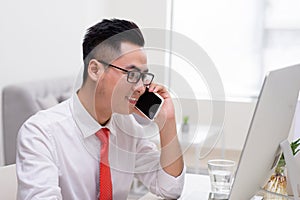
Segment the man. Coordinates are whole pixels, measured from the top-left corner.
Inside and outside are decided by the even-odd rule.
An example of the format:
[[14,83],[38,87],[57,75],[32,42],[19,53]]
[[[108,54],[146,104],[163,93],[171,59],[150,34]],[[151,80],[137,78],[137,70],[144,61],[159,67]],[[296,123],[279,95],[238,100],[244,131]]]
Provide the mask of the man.
[[[184,165],[176,131],[175,113],[172,101],[168,92],[163,86],[152,82],[154,75],[148,72],[146,55],[143,49],[144,39],[140,30],[133,22],[116,19],[111,20],[104,20],[88,29],[83,42],[83,54],[84,64],[83,83],[81,87],[70,99],[47,110],[39,112],[24,123],[19,132],[17,144],[18,199],[79,199],[84,200],[107,199],[126,199],[134,177],[138,178],[151,192],[166,198],[178,198],[182,191],[184,179]],[[164,100],[164,104],[154,123],[143,128],[134,118],[133,113],[140,114],[135,105],[140,96],[144,93],[147,86],[150,92],[158,93]],[[161,153],[154,145],[143,136],[159,132],[160,137]]]

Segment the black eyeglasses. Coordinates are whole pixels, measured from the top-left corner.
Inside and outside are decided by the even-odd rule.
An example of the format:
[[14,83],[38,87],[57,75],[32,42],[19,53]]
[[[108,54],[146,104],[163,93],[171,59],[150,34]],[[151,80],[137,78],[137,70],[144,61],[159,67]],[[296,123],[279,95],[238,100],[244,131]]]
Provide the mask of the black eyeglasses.
[[145,86],[149,86],[152,82],[154,78],[154,74],[150,73],[144,73],[136,70],[132,71],[127,70],[111,64],[105,62],[101,60],[96,60],[99,62],[103,64],[117,69],[123,71],[127,73],[127,81],[130,83],[138,83],[138,82],[141,78],[144,85]]

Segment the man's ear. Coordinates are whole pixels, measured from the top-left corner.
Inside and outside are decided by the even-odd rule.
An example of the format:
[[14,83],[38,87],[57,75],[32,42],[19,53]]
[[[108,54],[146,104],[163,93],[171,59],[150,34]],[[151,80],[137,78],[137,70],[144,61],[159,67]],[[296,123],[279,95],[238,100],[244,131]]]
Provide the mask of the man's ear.
[[104,70],[104,66],[98,62],[94,59],[91,59],[88,66],[88,72],[89,76],[93,81],[97,81],[100,75],[103,74]]

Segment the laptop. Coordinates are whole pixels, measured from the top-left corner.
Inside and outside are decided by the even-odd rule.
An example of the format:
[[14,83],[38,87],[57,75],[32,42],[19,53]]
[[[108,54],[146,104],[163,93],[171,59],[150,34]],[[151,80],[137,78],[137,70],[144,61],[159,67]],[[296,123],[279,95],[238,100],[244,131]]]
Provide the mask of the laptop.
[[246,200],[250,199],[265,185],[278,161],[281,151],[279,146],[282,141],[288,138],[296,107],[300,86],[300,64],[269,72],[265,78],[253,116],[239,162],[229,199],[232,200]]

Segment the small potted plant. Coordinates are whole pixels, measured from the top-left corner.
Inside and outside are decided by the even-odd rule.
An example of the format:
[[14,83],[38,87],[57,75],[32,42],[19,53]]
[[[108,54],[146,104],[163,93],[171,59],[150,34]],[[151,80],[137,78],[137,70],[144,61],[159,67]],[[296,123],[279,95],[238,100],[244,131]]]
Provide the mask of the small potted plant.
[[188,133],[189,131],[189,122],[188,124],[189,117],[188,116],[184,116],[183,121],[183,123],[181,129],[182,133]]
[[[282,154],[279,161],[278,162],[276,168],[275,166],[275,171],[273,175],[272,174],[268,182],[265,186],[264,189],[269,191],[281,194],[286,195],[288,194],[287,183],[286,169],[286,163],[284,159],[284,155]],[[290,144],[292,151],[293,155],[295,156],[300,150],[300,149],[297,148],[300,146],[300,138]],[[275,195],[269,194],[265,194],[265,199],[272,199],[276,198],[277,199],[281,199],[280,197],[275,197]],[[282,197],[282,199],[286,199],[287,198]]]

